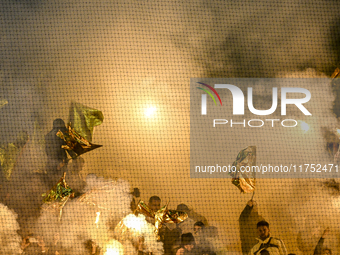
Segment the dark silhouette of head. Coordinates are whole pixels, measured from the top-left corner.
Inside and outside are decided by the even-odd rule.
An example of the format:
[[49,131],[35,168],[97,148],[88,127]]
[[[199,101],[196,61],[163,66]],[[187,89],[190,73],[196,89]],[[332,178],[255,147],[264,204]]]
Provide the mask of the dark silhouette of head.
[[205,226],[203,222],[201,221],[197,221],[194,225],[194,233],[197,235],[202,231]]
[[155,212],[159,210],[161,205],[161,199],[157,196],[154,196],[150,197],[148,206],[149,206],[150,209]]
[[190,211],[187,205],[183,204],[180,204],[178,205],[176,210],[186,212]]
[[53,122],[53,129],[64,128],[66,127],[65,123],[62,119],[58,118],[57,120],[56,118]]
[[185,248],[186,250],[190,251],[194,248],[195,244],[195,240],[193,234],[191,233],[185,233],[187,234],[182,234],[181,237],[181,247]]

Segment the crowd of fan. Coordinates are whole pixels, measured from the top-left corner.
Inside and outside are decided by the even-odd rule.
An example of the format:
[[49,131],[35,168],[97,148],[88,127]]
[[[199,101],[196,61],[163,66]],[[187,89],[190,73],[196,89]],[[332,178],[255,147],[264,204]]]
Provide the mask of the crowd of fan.
[[[163,242],[164,250],[164,255],[218,255],[218,249],[215,244],[219,237],[217,228],[209,225],[207,219],[203,216],[189,209],[187,205],[183,204],[179,204],[176,209],[188,213],[188,220],[178,224],[163,225],[159,232],[160,236],[160,241]],[[288,253],[282,240],[271,235],[269,224],[266,220],[261,220],[253,227],[257,229],[257,243],[251,243],[251,247],[245,243],[242,247],[242,253],[250,255],[296,255],[292,253]],[[24,238],[21,245],[22,254],[38,254],[59,255],[63,254],[59,242],[59,234],[55,235],[53,247],[46,247],[43,237],[29,235]],[[332,251],[324,246],[324,241],[329,231],[327,228],[322,235],[314,251],[314,255],[332,255]],[[161,209],[161,199],[157,196],[152,196],[148,202],[148,207],[155,212]],[[240,216],[240,221],[246,219],[256,205],[256,201],[250,200]],[[102,254],[102,252],[94,242],[90,240],[85,244],[89,254],[96,255]],[[135,189],[133,194],[135,194],[134,198],[131,204],[131,208],[134,212],[138,203],[139,191]],[[149,223],[154,224],[154,218],[145,218]],[[193,222],[192,226],[184,226],[186,222]],[[140,250],[137,254],[142,255],[147,254]],[[242,240],[242,229],[240,233]]]
[[[205,217],[196,213],[188,208],[184,203],[177,206],[177,210],[186,212],[191,219],[195,222],[192,226],[191,230],[181,228],[181,223],[176,225],[176,228],[170,230],[168,227],[164,226],[161,232],[162,234],[161,239],[164,244],[165,255],[184,255],[188,254],[203,255],[215,255],[219,252],[215,244],[218,238],[218,233],[217,228],[209,225]],[[257,229],[257,238],[247,247],[246,241],[242,248],[242,253],[252,255],[295,255],[293,252],[288,254],[284,242],[280,239],[272,236],[270,230],[269,223],[261,218],[254,226],[249,226]],[[330,229],[326,229],[323,233],[314,251],[314,255],[332,255],[332,250],[324,246],[324,241]],[[239,221],[245,220],[249,217],[251,212],[256,206],[256,201],[250,200],[241,214]],[[158,196],[154,196],[149,199],[149,208],[155,212],[160,209],[161,200]],[[152,223],[152,219],[148,219],[151,223]]]
[[[217,228],[209,225],[207,219],[203,216],[189,209],[187,205],[183,204],[179,204],[176,209],[178,211],[186,212],[189,218],[182,223],[176,224],[163,225],[159,232],[160,240],[163,244],[165,255],[211,255],[218,254],[220,247],[218,247],[219,236]],[[256,201],[250,200],[242,212],[239,219],[240,227],[240,233],[242,253],[252,255],[293,255],[293,253],[288,254],[283,241],[271,235],[269,223],[256,213]],[[67,130],[64,121],[60,119],[56,119],[53,123],[53,129],[45,136],[46,146],[46,154],[48,157],[48,172],[44,176],[43,181],[48,186],[53,186],[60,177],[60,169],[67,164],[67,156],[65,151],[62,147],[66,143],[55,135],[60,130]],[[23,254],[38,254],[61,255],[60,239],[60,235],[55,235],[53,247],[46,247],[43,237],[39,237],[27,236],[23,239],[21,247]],[[326,228],[315,248],[314,255],[332,255],[332,251],[324,246],[324,241],[329,231]],[[151,196],[148,202],[148,206],[152,211],[157,212],[161,207],[161,199],[157,196]],[[89,254],[101,254],[100,250],[92,240],[88,240],[84,245],[87,249]],[[131,210],[135,211],[141,195],[136,187],[132,193],[133,197],[131,204]],[[80,156],[75,162],[75,172],[79,173],[85,161]],[[75,191],[80,190],[85,184],[79,180],[72,183],[72,188],[76,187]],[[149,223],[153,224],[155,223],[153,218],[145,218]],[[138,251],[140,255],[144,254],[142,250]],[[78,189],[76,183],[80,183]],[[254,231],[255,227],[258,232]]]

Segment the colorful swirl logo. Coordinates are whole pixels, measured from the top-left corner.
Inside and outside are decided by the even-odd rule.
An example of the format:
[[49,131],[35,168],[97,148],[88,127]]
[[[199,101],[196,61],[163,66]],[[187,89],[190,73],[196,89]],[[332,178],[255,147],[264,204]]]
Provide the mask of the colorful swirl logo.
[[[214,88],[207,84],[199,82],[196,83],[198,83],[204,86],[205,86],[211,90],[216,95],[220,102],[220,103],[222,107],[222,102],[220,97],[216,90]],[[215,104],[216,105],[217,105],[216,101],[213,95],[206,89],[199,87],[196,88],[204,91],[213,99],[213,100]]]

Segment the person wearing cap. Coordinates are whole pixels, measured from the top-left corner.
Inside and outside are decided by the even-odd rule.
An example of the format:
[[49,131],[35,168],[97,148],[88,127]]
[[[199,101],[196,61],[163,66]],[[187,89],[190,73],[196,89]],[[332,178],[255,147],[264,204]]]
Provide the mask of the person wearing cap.
[[181,245],[179,249],[177,250],[176,255],[184,255],[188,254],[194,249],[195,245],[195,241],[194,237],[192,233],[181,234]]

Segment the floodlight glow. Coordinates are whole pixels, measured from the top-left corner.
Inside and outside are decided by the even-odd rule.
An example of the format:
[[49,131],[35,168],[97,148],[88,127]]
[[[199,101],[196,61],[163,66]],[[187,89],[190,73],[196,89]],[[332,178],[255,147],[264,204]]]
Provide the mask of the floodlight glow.
[[150,117],[154,115],[157,109],[156,107],[150,107],[146,109],[145,110],[145,115],[148,117]]

